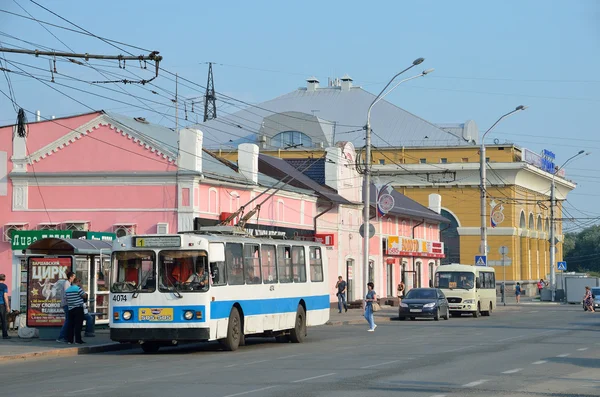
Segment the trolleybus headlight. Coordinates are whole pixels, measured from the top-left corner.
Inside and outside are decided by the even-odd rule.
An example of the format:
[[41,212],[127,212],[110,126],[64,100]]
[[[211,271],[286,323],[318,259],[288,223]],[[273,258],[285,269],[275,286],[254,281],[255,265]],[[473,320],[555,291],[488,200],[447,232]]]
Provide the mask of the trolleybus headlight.
[[194,315],[194,312],[190,310],[186,311],[185,310],[184,317],[186,320],[190,320],[193,319]]
[[132,312],[130,311],[124,311],[123,314],[123,320],[127,321],[131,319],[132,315]]

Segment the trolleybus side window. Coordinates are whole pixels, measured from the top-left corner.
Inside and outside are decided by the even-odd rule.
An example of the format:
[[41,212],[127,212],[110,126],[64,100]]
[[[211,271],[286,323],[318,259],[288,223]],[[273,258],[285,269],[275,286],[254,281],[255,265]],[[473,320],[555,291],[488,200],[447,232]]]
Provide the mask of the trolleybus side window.
[[291,283],[293,278],[292,271],[291,246],[287,246],[281,245],[277,247],[277,251],[278,257],[277,256],[278,269],[279,283]]
[[277,283],[277,268],[275,246],[273,245],[266,245],[264,243],[261,247],[261,261],[263,278],[263,282],[266,284]]
[[259,253],[259,244],[244,244],[244,256],[245,278],[246,284],[260,284],[261,282],[260,262]]
[[176,250],[172,251],[164,250],[159,253],[159,273],[161,277],[159,287],[160,292],[170,292],[174,291],[183,292],[190,292],[194,291],[203,292],[208,290],[210,277],[208,271],[207,264],[207,252],[199,250]]
[[131,292],[135,291],[142,292],[154,292],[156,288],[155,275],[155,254],[151,251],[125,251],[113,253],[113,262],[116,266],[115,281],[111,287],[111,292]]
[[306,282],[306,269],[305,250],[305,246],[293,246],[292,249],[292,264],[293,276],[294,282],[302,282],[302,283]]
[[323,282],[323,271],[321,251],[320,247],[310,247],[310,266],[311,282]]
[[229,285],[244,285],[244,278],[243,251],[243,247],[241,243],[226,243],[225,253],[227,272],[227,280]]

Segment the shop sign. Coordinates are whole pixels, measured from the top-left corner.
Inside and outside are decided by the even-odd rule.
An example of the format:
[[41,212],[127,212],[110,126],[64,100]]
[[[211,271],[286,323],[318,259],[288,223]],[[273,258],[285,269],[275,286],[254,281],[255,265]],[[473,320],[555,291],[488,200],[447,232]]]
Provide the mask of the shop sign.
[[27,314],[26,323],[28,327],[44,327],[50,326],[57,327],[62,326],[65,317],[61,302],[62,296],[64,292],[63,284],[67,277],[67,273],[72,269],[72,257],[57,257],[53,258],[43,257],[29,257],[28,262],[27,295]]
[[39,240],[46,238],[54,238],[67,239],[72,238],[72,230],[26,230],[28,231],[15,230],[12,234],[11,243],[11,247],[13,251],[18,251],[26,249],[30,245]]
[[87,231],[72,231],[72,238],[82,239],[89,240],[95,240],[111,242],[116,239],[116,234],[114,233],[101,232]]
[[334,234],[315,234],[315,242],[323,244],[327,246],[334,246]]
[[416,256],[434,258],[444,258],[443,243],[430,241],[419,239],[415,239],[398,236],[389,236],[387,239],[387,248],[386,255],[411,256]]

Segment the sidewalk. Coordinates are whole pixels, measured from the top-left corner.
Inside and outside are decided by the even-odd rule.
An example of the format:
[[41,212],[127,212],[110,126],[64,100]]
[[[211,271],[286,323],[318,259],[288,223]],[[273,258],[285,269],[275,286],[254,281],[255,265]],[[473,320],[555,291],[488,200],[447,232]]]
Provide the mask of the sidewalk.
[[[367,325],[367,321],[364,317],[364,312],[362,308],[356,309],[350,309],[346,312],[338,313],[337,308],[330,310],[330,319],[325,325],[335,325],[333,326],[346,325],[363,324]],[[396,307],[381,305],[382,310],[374,313],[374,317],[375,323],[387,322],[398,317],[398,308]]]
[[63,343],[59,343],[54,340],[41,340],[37,338],[29,339],[20,339],[15,331],[8,332],[12,339],[5,340],[0,338],[0,363],[13,360],[19,360],[42,357],[55,356],[70,356],[111,351],[132,349],[135,345],[117,343],[110,340],[108,329],[98,329],[95,333],[96,337],[82,337],[86,344],[82,345],[70,345]]

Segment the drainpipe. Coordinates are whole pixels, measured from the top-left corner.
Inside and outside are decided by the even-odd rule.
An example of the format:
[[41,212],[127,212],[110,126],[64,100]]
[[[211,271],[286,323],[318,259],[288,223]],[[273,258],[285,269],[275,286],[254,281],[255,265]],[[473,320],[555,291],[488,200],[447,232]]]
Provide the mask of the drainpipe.
[[316,235],[317,231],[317,221],[319,217],[320,217],[331,210],[333,208],[334,204],[331,200],[330,203],[329,207],[325,210],[316,215],[313,222],[314,224],[314,232]]
[[416,224],[412,229],[412,237],[414,240],[415,236],[415,230],[418,226],[422,225],[425,221],[425,219],[423,219],[420,223]]

